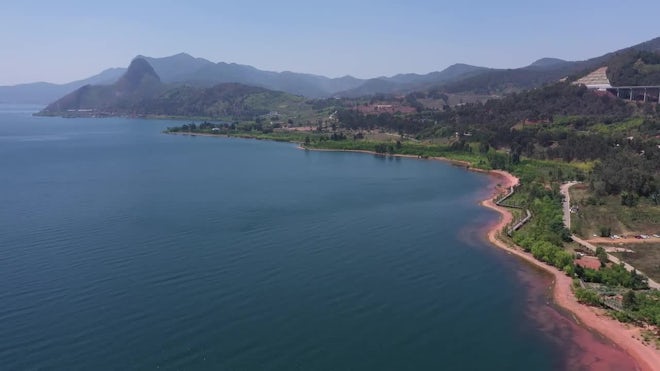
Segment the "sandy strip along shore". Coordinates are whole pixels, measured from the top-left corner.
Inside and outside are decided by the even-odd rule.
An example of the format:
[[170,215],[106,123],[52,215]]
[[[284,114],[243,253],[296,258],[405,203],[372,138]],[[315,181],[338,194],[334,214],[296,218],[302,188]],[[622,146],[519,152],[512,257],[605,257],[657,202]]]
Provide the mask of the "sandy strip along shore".
[[[577,301],[571,290],[572,279],[558,269],[537,260],[531,255],[518,248],[511,248],[499,239],[499,233],[512,221],[513,216],[507,209],[495,205],[492,196],[482,202],[483,206],[495,210],[501,214],[501,220],[488,231],[488,238],[491,243],[522,259],[547,271],[554,276],[553,298],[556,304],[571,312],[577,322],[598,332],[620,347],[636,361],[642,370],[660,370],[660,351],[644,344],[639,340],[640,336],[639,329],[619,322],[611,318],[602,310],[581,304]],[[495,170],[490,172],[498,177],[498,181],[505,189],[518,183],[518,179],[509,173]]]
[[[501,217],[500,221],[488,230],[487,235],[490,242],[494,245],[548,272],[554,276],[553,299],[558,306],[570,312],[577,323],[599,333],[621,348],[637,362],[640,370],[649,371],[660,371],[660,351],[643,344],[640,340],[640,329],[619,322],[611,318],[602,310],[584,305],[579,303],[571,291],[572,279],[556,268],[539,261],[518,247],[512,248],[499,239],[499,235],[513,219],[511,212],[505,208],[495,205],[493,197],[519,183],[519,179],[506,171],[498,170],[487,171],[469,167],[470,163],[439,157],[429,157],[428,159],[446,162],[465,167],[472,171],[487,173],[497,178],[498,189],[486,199],[481,204],[500,213]],[[372,151],[360,150],[310,149],[299,146],[298,149],[334,152],[353,152],[382,155]],[[390,155],[392,156],[408,158],[419,158],[419,156],[409,155]],[[602,365],[594,364],[595,369]]]
[[[496,246],[554,275],[553,298],[556,304],[570,312],[575,320],[582,325],[598,332],[620,347],[637,362],[641,370],[648,371],[660,370],[660,351],[643,344],[640,340],[640,329],[625,325],[611,318],[602,310],[581,304],[576,299],[571,290],[572,279],[556,268],[539,261],[519,248],[512,248],[499,239],[499,235],[503,230],[513,219],[511,212],[505,208],[497,206],[493,201],[495,194],[491,194],[486,200],[482,201],[483,206],[497,211],[501,216],[500,221],[489,229],[487,235],[490,242]],[[437,160],[465,167],[472,171],[487,173],[497,178],[499,187],[506,190],[519,183],[519,179],[507,172],[500,170],[487,171],[470,167],[470,163],[441,157],[429,157],[430,160]],[[395,155],[379,154],[373,151],[361,150],[308,149],[298,145],[298,149],[305,150],[336,152],[352,152],[408,158],[421,158],[414,155]],[[219,136],[212,133],[210,136]]]

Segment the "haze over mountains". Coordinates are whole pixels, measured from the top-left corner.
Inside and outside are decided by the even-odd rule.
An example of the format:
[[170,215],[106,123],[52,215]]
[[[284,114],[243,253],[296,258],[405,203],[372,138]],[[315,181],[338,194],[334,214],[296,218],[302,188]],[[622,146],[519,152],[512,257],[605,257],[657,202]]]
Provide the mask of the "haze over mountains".
[[[304,97],[258,87],[235,83],[220,83],[209,86],[163,82],[146,58],[138,57],[133,60],[127,70],[115,83],[106,85],[86,85],[48,105],[40,114],[45,115],[56,115],[79,116],[151,115],[175,117],[212,117],[226,119],[248,119],[274,111],[288,112],[293,111],[300,115],[311,108]],[[176,72],[175,64],[165,65],[164,71]]]
[[[336,96],[351,97],[378,94],[400,94],[419,90],[438,89],[451,93],[468,92],[482,94],[500,94],[538,86],[571,75],[579,74],[600,66],[615,54],[631,50],[660,51],[660,37],[649,41],[584,61],[566,61],[554,58],[543,58],[525,67],[513,69],[494,69],[463,64],[455,64],[443,70],[424,74],[399,74],[394,76],[369,79],[360,79],[349,76],[334,78],[302,73],[265,71],[246,65],[221,62],[215,63],[183,53],[161,58],[138,56],[148,62],[162,82],[168,84],[183,84],[200,87],[209,87],[223,83],[236,83],[279,91],[311,98],[319,98]],[[126,68],[112,68],[86,79],[65,84],[35,83],[10,86],[0,86],[0,102],[46,104],[55,100],[86,85],[106,85],[114,83],[126,72]]]
[[96,85],[103,84],[110,84],[116,81],[126,70],[125,68],[110,68],[98,74],[88,78],[64,84],[57,84],[45,82],[41,82],[22,84],[10,86],[0,86],[0,103],[13,103],[44,104],[49,103],[60,97],[88,84]]

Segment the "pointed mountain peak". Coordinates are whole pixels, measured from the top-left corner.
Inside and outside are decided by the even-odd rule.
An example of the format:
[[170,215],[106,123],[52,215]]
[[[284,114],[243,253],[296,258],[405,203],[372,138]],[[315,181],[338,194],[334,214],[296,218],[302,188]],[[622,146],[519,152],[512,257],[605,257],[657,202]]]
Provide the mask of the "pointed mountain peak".
[[121,78],[117,82],[115,85],[121,89],[130,91],[134,90],[141,85],[149,83],[150,84],[154,83],[159,84],[161,82],[159,77],[147,60],[140,58],[135,58],[130,64],[127,70]]
[[141,73],[149,73],[157,76],[155,71],[146,59],[138,57],[132,60],[127,70],[126,74],[138,72]]

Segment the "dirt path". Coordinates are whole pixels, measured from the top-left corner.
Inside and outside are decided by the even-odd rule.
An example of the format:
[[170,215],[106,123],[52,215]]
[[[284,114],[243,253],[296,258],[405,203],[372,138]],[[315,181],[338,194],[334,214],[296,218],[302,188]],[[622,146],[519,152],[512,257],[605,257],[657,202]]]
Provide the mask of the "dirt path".
[[593,244],[597,243],[598,244],[637,244],[652,243],[656,243],[660,244],[660,238],[650,237],[652,238],[644,239],[632,238],[628,237],[624,238],[614,239],[606,237],[596,237],[585,240]]
[[561,194],[564,195],[563,210],[563,216],[564,224],[570,231],[571,227],[571,223],[570,200],[570,195],[569,191],[570,187],[578,182],[568,182],[561,185],[560,190]]
[[[497,211],[501,214],[500,222],[488,231],[488,237],[490,242],[510,253],[553,274],[554,278],[553,299],[560,306],[571,312],[577,321],[587,327],[595,330],[612,341],[633,357],[638,363],[642,370],[660,370],[660,351],[645,345],[639,339],[639,329],[625,325],[607,316],[600,310],[578,303],[571,290],[572,278],[555,268],[539,261],[529,254],[517,248],[510,248],[497,237],[513,218],[512,214],[505,208],[495,205],[491,198],[483,201],[482,205]],[[502,186],[509,187],[517,183],[518,179],[505,172],[495,172],[500,176],[504,177],[505,181]]]
[[[579,182],[568,182],[561,185],[560,190],[561,194],[564,196],[563,206],[564,212],[564,222],[566,227],[570,230],[570,187]],[[595,252],[597,248],[593,243],[594,240],[599,242],[603,240],[607,243],[612,243],[613,241],[624,242],[629,239],[621,239],[613,240],[609,238],[584,240],[573,234],[570,235],[572,239],[579,244]],[[607,256],[610,261],[615,264],[623,263],[625,268],[629,271],[639,270],[627,263],[622,261],[615,256],[608,253]],[[660,284],[657,282],[647,277],[649,287],[653,289],[660,290]],[[632,240],[639,241],[645,241],[632,238]],[[647,240],[651,241],[652,239]]]

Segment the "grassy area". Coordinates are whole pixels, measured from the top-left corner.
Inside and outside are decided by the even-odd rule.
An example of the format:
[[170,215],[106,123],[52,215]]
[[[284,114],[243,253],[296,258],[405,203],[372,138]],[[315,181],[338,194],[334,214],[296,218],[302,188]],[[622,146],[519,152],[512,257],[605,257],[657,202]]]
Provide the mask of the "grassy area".
[[506,200],[506,204],[508,204],[518,206],[522,206],[527,202],[527,198],[525,194],[521,192],[517,192],[512,195]]
[[509,208],[508,210],[512,213],[514,222],[522,220],[525,216],[526,218],[526,213],[521,209]]
[[644,119],[640,117],[634,118],[621,122],[607,125],[603,123],[592,126],[591,130],[595,132],[600,135],[620,135],[622,136],[631,134],[636,132],[641,125],[643,123]]
[[653,280],[660,281],[660,242],[632,244],[613,244],[610,246],[620,247],[634,251],[635,252],[622,252],[612,253],[612,254],[634,266]]
[[528,183],[533,181],[537,181],[543,183],[549,183],[553,181],[557,181],[570,179],[575,180],[580,180],[584,178],[584,174],[591,170],[594,164],[582,162],[574,162],[568,163],[555,161],[524,158],[515,166],[514,171],[516,175],[520,178],[522,183]]
[[244,138],[248,138],[264,140],[268,140],[288,142],[296,142],[303,143],[307,135],[303,132],[287,131],[288,132],[280,131],[274,131],[269,133],[255,132],[239,132],[228,134],[228,136],[235,137]]
[[620,196],[597,197],[590,191],[586,185],[576,185],[571,188],[571,204],[579,206],[579,211],[572,216],[572,228],[576,234],[584,238],[589,238],[595,234],[600,236],[603,228],[609,230],[611,234],[625,235],[630,234],[651,234],[660,232],[660,206],[652,204],[649,200],[641,199],[638,205],[634,207],[622,206]]
[[[507,152],[492,150],[482,154],[473,144],[456,148],[455,143],[422,142],[387,133],[356,139],[358,133],[349,132],[341,133],[298,131],[279,129],[268,131],[216,128],[216,133],[238,137],[297,142],[310,149],[362,150],[376,152],[385,155],[408,155],[424,157],[439,157],[468,162],[471,166],[483,169],[502,168],[509,170],[521,179],[522,184],[507,202],[531,210],[534,216],[523,228],[515,232],[511,238],[502,233],[501,237],[506,244],[515,243],[538,259],[562,270],[569,276],[578,277],[584,281],[603,286],[610,290],[637,290],[646,287],[641,276],[627,272],[622,266],[614,266],[595,270],[574,265],[576,252],[592,254],[571,240],[569,232],[564,228],[559,187],[561,182],[570,179],[582,180],[593,167],[593,163],[564,163],[523,158],[515,164]],[[632,226],[639,228],[657,228],[660,215],[660,208],[644,203],[635,208],[629,208],[621,205],[620,199],[613,197],[594,202],[586,186],[572,188],[572,200],[581,205],[579,212],[573,217],[575,229],[585,237],[598,232],[601,225],[613,225],[613,233],[621,234]],[[619,253],[620,258],[639,268],[641,272],[655,280],[660,280],[660,242],[654,246],[647,244],[629,247],[636,253]],[[625,312],[617,312],[618,318],[622,320],[658,324],[652,311],[659,311],[657,302],[646,298],[647,294],[640,292],[637,296],[642,304],[637,308],[628,307]],[[594,305],[602,306],[603,296],[586,289],[579,289],[584,291],[581,300]],[[523,217],[524,209],[510,209],[516,221]],[[250,125],[236,126],[240,128],[250,128]],[[214,133],[212,127],[208,127],[208,133]],[[648,234],[657,233],[640,229]]]
[[355,140],[348,139],[339,141],[327,140],[320,141],[314,140],[305,146],[309,148],[352,150],[362,150],[380,152],[384,154],[395,154],[417,156],[425,158],[430,157],[443,157],[458,161],[464,161],[470,163],[472,167],[488,170],[491,169],[487,157],[481,153],[451,150],[448,146],[402,140],[398,146],[395,140],[387,141]]
[[[387,134],[380,135],[388,140],[355,139],[350,138],[351,134],[347,135],[348,139],[336,140],[331,139],[332,134],[325,132],[321,133],[317,132],[276,129],[271,131],[249,130],[230,130],[225,128],[220,131],[213,131],[213,127],[205,127],[192,130],[176,128],[170,132],[191,133],[213,135],[281,141],[295,142],[303,144],[306,148],[315,149],[357,150],[372,151],[387,154],[394,154],[416,156],[424,158],[435,157],[442,157],[471,164],[470,166],[485,170],[492,169],[487,155],[471,150],[456,150],[445,144],[438,144],[422,142],[410,139],[404,139],[397,135]],[[508,156],[504,153],[490,150],[492,155],[496,153],[500,156]]]
[[[548,184],[554,181],[566,179],[582,179],[585,173],[592,169],[593,164],[576,162],[566,163],[553,161],[522,158],[519,163],[511,163],[511,158],[507,152],[490,149],[489,153],[480,153],[477,144],[472,144],[460,149],[452,148],[452,143],[445,141],[422,141],[402,137],[397,134],[381,132],[377,133],[360,133],[365,139],[352,139],[358,132],[344,132],[345,139],[338,140],[331,138],[338,133],[311,131],[299,131],[283,129],[265,130],[250,130],[250,123],[242,123],[232,130],[225,128],[218,132],[212,131],[212,127],[194,129],[193,133],[216,134],[238,137],[303,143],[305,147],[312,149],[327,149],[372,151],[385,154],[394,154],[416,156],[424,158],[439,157],[469,163],[471,167],[486,170],[490,170],[494,168],[504,168],[516,174],[525,183],[533,181]],[[513,200],[522,204],[523,200]]]
[[583,133],[588,133],[606,136],[626,136],[639,134],[639,129],[645,119],[641,117],[635,117],[624,121],[616,122],[596,122],[588,124],[592,118],[589,116],[555,116],[552,124],[545,129],[550,132],[557,133],[575,130],[582,130]]

